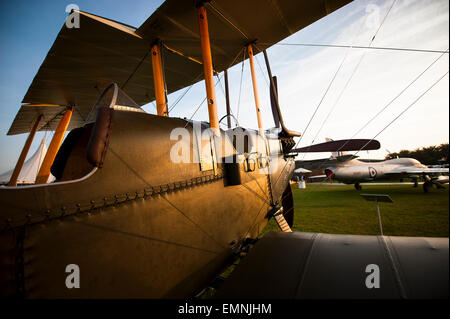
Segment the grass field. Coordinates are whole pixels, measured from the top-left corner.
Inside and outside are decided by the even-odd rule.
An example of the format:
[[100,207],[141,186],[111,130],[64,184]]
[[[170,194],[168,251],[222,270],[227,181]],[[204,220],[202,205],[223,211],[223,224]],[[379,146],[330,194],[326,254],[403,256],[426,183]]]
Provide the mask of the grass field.
[[[433,188],[429,193],[424,193],[421,186],[414,188],[410,185],[364,185],[362,191],[356,191],[352,185],[320,185],[308,184],[306,189],[293,188],[295,216],[293,231],[316,232],[340,234],[354,234],[375,235],[379,234],[379,229],[375,203],[365,201],[359,194],[364,193],[388,194],[395,203],[380,203],[380,209],[384,235],[407,236],[449,237],[449,190],[447,185],[445,190]],[[273,218],[264,230],[261,236],[270,231],[279,231],[278,227]]]

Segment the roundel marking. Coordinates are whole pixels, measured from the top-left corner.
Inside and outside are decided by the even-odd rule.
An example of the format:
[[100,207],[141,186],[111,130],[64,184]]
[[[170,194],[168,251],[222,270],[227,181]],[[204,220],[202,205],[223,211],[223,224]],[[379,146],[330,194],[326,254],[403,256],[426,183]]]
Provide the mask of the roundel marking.
[[375,178],[377,176],[377,172],[375,168],[371,167],[369,167],[369,174],[370,178]]

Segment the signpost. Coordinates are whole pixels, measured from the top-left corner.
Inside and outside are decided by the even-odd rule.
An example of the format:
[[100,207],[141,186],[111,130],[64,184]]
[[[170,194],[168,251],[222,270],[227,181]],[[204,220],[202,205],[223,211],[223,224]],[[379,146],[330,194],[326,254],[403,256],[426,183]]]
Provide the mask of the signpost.
[[393,203],[393,201],[390,197],[389,195],[383,194],[359,194],[367,201],[375,201],[376,205],[378,218],[380,231],[381,236],[383,236],[383,232],[382,227],[381,217],[378,203],[380,202],[384,202]]

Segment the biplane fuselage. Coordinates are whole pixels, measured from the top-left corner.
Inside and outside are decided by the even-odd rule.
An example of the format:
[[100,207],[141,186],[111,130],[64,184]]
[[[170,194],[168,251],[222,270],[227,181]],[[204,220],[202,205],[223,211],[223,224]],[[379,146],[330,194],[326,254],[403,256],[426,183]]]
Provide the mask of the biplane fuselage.
[[[294,169],[293,159],[284,159],[278,148],[271,153],[277,155],[278,169],[269,176],[262,169],[259,158],[251,168],[244,161],[237,163],[241,181],[240,185],[227,185],[225,165],[214,158],[211,166],[193,162],[173,163],[170,152],[181,140],[170,140],[170,133],[181,126],[194,135],[192,123],[176,118],[161,117],[143,113],[110,109],[98,118],[95,127],[87,125],[68,136],[55,161],[59,174],[57,182],[50,184],[0,188],[0,201],[4,231],[1,235],[2,251],[2,294],[24,293],[26,297],[46,298],[76,297],[181,297],[193,294],[220,272],[247,237],[256,238],[267,223],[267,213],[271,208],[270,192],[275,199],[280,197]],[[100,135],[107,138],[107,146],[100,150],[104,162],[97,169],[86,157]],[[64,269],[71,264],[79,265],[81,277],[81,289],[68,289],[65,284],[67,274]],[[219,138],[225,145],[231,142],[224,130],[220,135],[211,139],[213,148]],[[187,147],[194,155],[199,151],[195,139],[191,138]],[[236,154],[231,144],[223,148],[233,151],[225,156]],[[263,151],[257,157],[271,156]],[[276,139],[271,145],[281,145]],[[99,133],[99,127],[107,128]]]

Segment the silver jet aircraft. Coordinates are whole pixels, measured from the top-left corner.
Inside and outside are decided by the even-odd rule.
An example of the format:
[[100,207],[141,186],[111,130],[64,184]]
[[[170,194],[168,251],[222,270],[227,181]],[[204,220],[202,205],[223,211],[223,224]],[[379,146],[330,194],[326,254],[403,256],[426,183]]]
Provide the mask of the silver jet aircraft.
[[[309,178],[317,178],[326,177],[331,180],[332,179],[348,184],[354,184],[357,190],[362,190],[360,182],[367,182],[377,180],[391,180],[407,178],[411,178],[414,182],[414,186],[418,187],[418,180],[421,176],[424,181],[423,188],[425,192],[429,191],[434,184],[437,188],[445,188],[441,185],[449,182],[449,168],[436,167],[430,168],[413,158],[399,158],[381,161],[379,160],[368,160],[358,159],[353,155],[344,153],[346,151],[375,150],[380,148],[380,144],[377,140],[357,139],[341,140],[335,141],[331,139],[327,138],[327,142],[308,146],[301,148],[296,148],[291,150],[292,153],[325,152],[332,152],[332,157],[328,159],[308,161],[318,168],[324,168],[324,175],[312,176]],[[327,161],[331,161],[330,165],[326,165]],[[303,160],[301,165],[305,164]]]
[[[398,158],[377,162],[366,162],[356,159],[351,159],[334,166],[326,167],[325,174],[328,178],[337,180],[347,184],[354,184],[357,190],[361,189],[360,182],[364,182],[378,180],[409,178],[413,179],[416,188],[418,179],[422,176],[424,180],[423,188],[426,193],[433,184],[439,188],[443,188],[442,184],[449,182],[448,176],[449,168],[429,168],[413,158]],[[447,174],[447,176],[442,176],[442,174]]]

